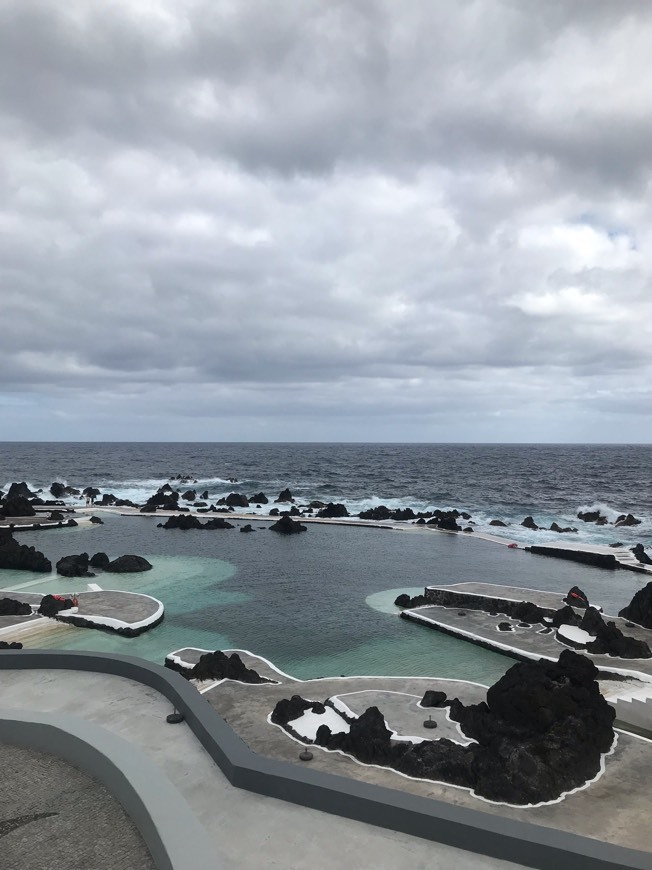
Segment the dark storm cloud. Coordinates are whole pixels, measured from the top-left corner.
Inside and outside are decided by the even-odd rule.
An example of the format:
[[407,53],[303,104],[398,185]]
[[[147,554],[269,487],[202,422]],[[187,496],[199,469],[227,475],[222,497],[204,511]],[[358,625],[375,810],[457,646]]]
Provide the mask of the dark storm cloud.
[[652,14],[645,4],[601,2],[508,2],[412,3],[366,2],[266,4],[200,0],[97,3],[7,0],[0,4],[0,394],[16,415],[25,404],[60,414],[67,434],[84,419],[87,438],[106,431],[107,419],[121,417],[114,438],[170,413],[222,434],[210,421],[250,421],[259,437],[372,437],[365,420],[394,437],[526,438],[550,414],[587,439],[610,414],[632,421],[638,402],[642,438],[651,401],[650,181],[652,121],[647,105]]

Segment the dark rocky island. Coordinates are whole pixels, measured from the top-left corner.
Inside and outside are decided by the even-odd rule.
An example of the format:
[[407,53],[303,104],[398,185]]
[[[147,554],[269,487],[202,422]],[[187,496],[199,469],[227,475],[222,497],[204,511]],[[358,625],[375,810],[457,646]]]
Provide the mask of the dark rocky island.
[[51,571],[52,565],[42,552],[38,551],[32,546],[20,544],[14,539],[10,529],[0,529],[0,569],[26,570],[45,573]]

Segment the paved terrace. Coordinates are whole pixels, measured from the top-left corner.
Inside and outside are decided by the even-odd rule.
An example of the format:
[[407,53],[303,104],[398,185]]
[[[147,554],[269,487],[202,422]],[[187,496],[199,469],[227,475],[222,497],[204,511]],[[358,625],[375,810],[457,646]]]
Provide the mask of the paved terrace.
[[0,794],[0,849],[2,870],[51,870],[56,867],[73,870],[155,870],[155,865],[141,836],[114,797],[94,779],[58,758],[35,750],[0,743],[2,766]]
[[[486,611],[465,609],[463,603],[451,607],[428,605],[404,610],[401,615],[405,618],[450,634],[456,637],[483,645],[504,653],[532,659],[545,658],[557,660],[561,651],[569,648],[556,639],[554,631],[542,634],[543,625],[535,624],[528,628],[519,626],[519,620],[512,619],[499,612],[496,616],[491,616]],[[563,606],[562,599],[566,593],[557,593],[480,583],[464,583],[444,586],[429,586],[429,590],[445,590],[461,594],[470,594],[519,601],[529,601],[542,607],[557,608]],[[595,655],[582,651],[603,671],[640,675],[643,679],[652,680],[652,659],[625,659],[604,655]],[[647,642],[652,650],[652,631],[638,626],[627,626],[627,620],[620,617],[603,614],[604,621],[613,621],[624,634]],[[499,622],[508,622],[512,627],[512,631],[499,631],[497,627]]]
[[[574,833],[625,846],[652,851],[652,832],[649,826],[649,777],[652,773],[652,744],[648,741],[620,731],[616,750],[607,758],[604,776],[588,788],[569,795],[560,803],[525,809],[495,805],[472,796],[468,791],[448,785],[409,779],[386,769],[364,766],[339,753],[328,753],[316,746],[311,764],[314,769],[396,789],[501,816]],[[370,677],[333,678],[302,681],[281,673],[257,656],[238,651],[244,663],[265,677],[277,680],[277,684],[247,684],[225,681],[215,685],[199,684],[204,696],[245,742],[258,753],[299,765],[298,755],[302,746],[278,727],[268,722],[268,717],[279,700],[298,694],[310,700],[322,701],[335,696],[358,712],[375,703],[386,716],[389,726],[400,734],[431,738],[440,735],[423,727],[423,721],[436,711],[417,708],[416,703],[428,688],[443,691],[450,697],[458,697],[466,704],[477,703],[486,697],[486,688],[477,684],[442,679]],[[176,650],[176,658],[194,664],[205,650]],[[393,697],[387,709],[382,696],[390,692]],[[379,866],[394,867],[386,861]]]
[[[152,760],[182,794],[215,843],[216,866],[220,859],[227,870],[339,870],[344,864],[352,870],[365,870],[372,867],[404,870],[515,870],[523,865],[498,860],[299,806],[232,787],[185,723],[170,726],[164,719],[171,710],[168,701],[152,689],[122,677],[66,670],[0,670],[0,696],[4,708],[75,714],[122,737]],[[295,760],[299,748],[273,726],[265,726],[271,736],[275,731],[291,748]],[[86,863],[78,868],[85,870],[95,865]],[[52,867],[73,865],[52,863]],[[256,692],[257,686],[243,688]],[[113,867],[124,866],[116,861]]]
[[[163,606],[160,601],[150,596],[123,591],[98,590],[100,591],[68,592],[64,593],[68,598],[77,595],[79,604],[76,612],[62,611],[58,614],[59,621],[69,622],[81,617],[89,623],[118,630],[143,628],[156,623],[162,618]],[[45,624],[53,625],[48,618],[38,614],[27,616],[0,616],[0,640],[20,640],[20,636]],[[43,597],[43,593],[31,593],[20,590],[8,591],[0,589],[0,598],[6,597],[27,603],[37,608]],[[76,582],[82,583],[83,578],[78,578]],[[92,624],[84,627],[95,627]]]

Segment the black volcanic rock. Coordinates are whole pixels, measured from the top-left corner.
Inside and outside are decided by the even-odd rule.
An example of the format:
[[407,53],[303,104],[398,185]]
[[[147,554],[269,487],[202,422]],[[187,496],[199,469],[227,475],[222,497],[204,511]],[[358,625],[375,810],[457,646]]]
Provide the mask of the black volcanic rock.
[[313,702],[305,700],[298,695],[294,695],[289,699],[281,699],[276,705],[270,717],[274,723],[285,726],[292,721],[298,718],[306,711],[312,708]]
[[504,621],[499,623],[498,622],[497,628],[499,631],[504,632],[509,632],[513,631],[513,626],[509,623]]
[[87,553],[75,554],[62,557],[56,564],[56,570],[59,575],[69,577],[91,577],[95,575],[89,571],[89,557]]
[[93,516],[90,517],[90,523],[95,524],[104,524],[104,521],[99,517],[93,515]]
[[596,638],[585,647],[587,651],[594,654],[605,654],[611,656],[631,659],[648,658],[652,657],[652,653],[647,643],[632,637],[626,636],[617,627],[613,621],[606,623],[595,608],[589,606],[579,627]]
[[553,522],[550,527],[550,531],[553,531],[559,533],[576,533],[578,529],[570,527],[561,527],[555,522]]
[[578,586],[572,586],[568,593],[563,599],[566,604],[575,607],[584,609],[590,606],[589,603],[588,597]]
[[497,519],[492,519],[489,523],[490,526],[503,527],[507,527],[508,525],[507,523],[501,520]]
[[59,511],[51,511],[49,517],[50,520],[53,521],[62,522],[65,518],[64,514]]
[[534,521],[532,516],[528,516],[522,521],[520,525],[529,529],[534,530],[540,529]]
[[565,605],[554,613],[551,619],[550,625],[555,628],[558,628],[562,625],[572,625],[579,626],[581,622],[581,618],[577,615],[571,606]]
[[32,613],[31,606],[27,603],[10,598],[5,597],[0,599],[0,616],[18,616],[29,615]]
[[205,530],[222,530],[234,528],[234,525],[229,522],[222,517],[213,517],[207,521],[204,525],[199,524],[199,528],[203,528]]
[[166,529],[178,529],[183,530],[202,529],[203,525],[197,517],[191,514],[171,515],[164,524],[158,524],[158,527]]
[[390,510],[384,505],[380,505],[359,513],[359,518],[365,520],[384,521],[390,519],[392,515]]
[[254,530],[251,525],[252,524],[246,524],[246,525],[241,526],[239,531],[242,533],[249,533],[254,531]]
[[616,527],[633,526],[641,524],[642,521],[633,516],[630,512],[626,515],[620,515],[616,520],[614,524]]
[[240,507],[245,508],[249,506],[249,501],[246,495],[239,493],[230,493],[226,498],[224,503],[228,506],[233,507]]
[[[349,732],[334,733],[324,724],[317,731],[315,743],[328,749],[347,753],[364,763],[391,767],[410,776],[463,786],[490,800],[519,805],[552,801],[592,779],[600,769],[601,755],[610,749],[614,740],[613,723],[615,712],[601,695],[596,680],[598,669],[586,658],[564,649],[557,662],[531,662],[515,664],[487,693],[487,701],[477,705],[464,706],[457,698],[449,702],[451,718],[459,723],[464,733],[476,742],[464,747],[445,739],[412,744],[394,741],[379,709],[373,706],[351,723]],[[309,709],[314,709],[313,702],[294,696],[277,704],[271,719],[291,729],[293,720]]]
[[349,513],[344,504],[329,502],[326,507],[318,511],[317,517],[324,518],[333,518],[348,517]]
[[8,495],[0,507],[0,515],[7,517],[17,517],[34,516],[36,513],[31,503],[25,498],[21,496],[10,496]]
[[53,617],[63,610],[69,609],[73,607],[73,603],[71,599],[66,599],[62,596],[55,596],[47,594],[42,599],[38,611],[41,614],[48,617]]
[[307,531],[307,527],[291,519],[290,515],[286,515],[281,517],[278,521],[270,526],[269,529],[276,532],[287,535],[288,534],[294,534]]
[[430,603],[425,595],[421,594],[413,597],[411,597],[406,593],[398,595],[394,602],[394,605],[403,608],[413,608],[423,606]]
[[272,681],[262,677],[254,670],[246,667],[237,652],[228,656],[223,652],[218,650],[214,652],[202,655],[199,661],[191,670],[190,677],[198,680],[217,679],[227,679],[250,684],[268,683]]
[[147,571],[152,569],[152,564],[143,557],[131,554],[127,554],[119,557],[109,563],[103,570],[112,573],[135,573]]
[[638,543],[633,548],[632,546],[631,551],[635,557],[640,563],[645,564],[652,564],[652,559],[645,553],[645,549],[642,543]]
[[596,523],[599,521],[604,521],[600,524],[603,524],[607,522],[607,518],[600,514],[599,509],[594,511],[578,512],[577,517],[581,520],[585,522],[592,522]]
[[29,499],[36,497],[37,493],[30,490],[26,482],[12,482],[5,496],[6,499],[20,498]]
[[0,650],[5,650],[12,649],[16,650],[24,648],[23,647],[22,643],[16,642],[12,642],[0,641]]
[[91,557],[89,561],[89,565],[94,568],[104,570],[111,563],[107,554],[103,552],[98,552]]
[[57,482],[53,482],[50,488],[50,492],[55,499],[60,499],[68,494],[68,487],[61,483]]
[[439,691],[431,690],[427,690],[420,702],[421,707],[440,708],[447,705],[447,698],[446,693]]
[[101,493],[99,489],[92,486],[88,486],[82,490],[82,495],[86,496],[92,499],[97,498]]
[[141,512],[150,512],[157,509],[168,510],[178,510],[179,493],[172,491],[170,487],[166,485],[158,490],[155,494],[150,497],[141,509]]
[[459,722],[465,734],[477,740],[479,745],[473,746],[475,791],[484,797],[516,804],[549,801],[593,778],[600,768],[600,756],[609,750],[613,741],[613,722],[615,713],[600,693],[596,679],[599,671],[588,658],[564,649],[557,662],[529,662],[516,664],[487,692],[487,703],[465,707],[455,700],[450,707],[450,717]]
[[652,630],[652,582],[649,582],[646,586],[636,592],[633,597],[629,605],[621,610],[618,615],[636,624]]
[[190,489],[181,495],[181,499],[188,501],[193,502],[197,499],[197,495],[195,490]]
[[258,493],[251,496],[248,502],[255,504],[268,504],[268,499],[262,491]]
[[14,539],[10,530],[6,529],[0,529],[0,569],[25,570],[39,572],[50,572],[52,568],[51,562],[46,558],[42,552],[38,551],[32,546],[20,544]]
[[278,497],[275,501],[277,503],[286,503],[295,501],[289,488],[285,488],[287,489],[282,490]]

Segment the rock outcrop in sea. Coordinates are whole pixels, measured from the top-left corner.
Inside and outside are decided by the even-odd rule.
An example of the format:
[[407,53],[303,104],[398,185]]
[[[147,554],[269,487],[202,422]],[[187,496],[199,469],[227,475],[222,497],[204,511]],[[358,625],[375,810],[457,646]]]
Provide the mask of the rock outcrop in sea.
[[285,535],[298,533],[307,531],[307,527],[299,522],[292,520],[289,514],[285,514],[276,522],[269,527],[269,530],[277,532]]
[[31,546],[20,544],[14,539],[10,529],[0,529],[0,569],[5,569],[23,570],[39,572],[50,572],[52,568],[50,560],[46,558],[44,554]]

